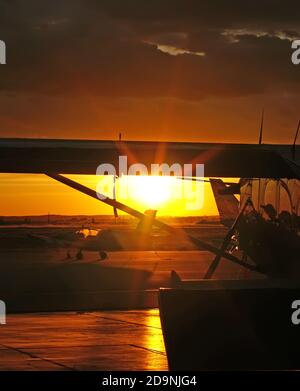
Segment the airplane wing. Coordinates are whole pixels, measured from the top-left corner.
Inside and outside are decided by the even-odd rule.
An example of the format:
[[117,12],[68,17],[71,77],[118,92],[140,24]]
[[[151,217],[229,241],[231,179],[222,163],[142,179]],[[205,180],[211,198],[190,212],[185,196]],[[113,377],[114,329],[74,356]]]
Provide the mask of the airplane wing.
[[[145,219],[144,214],[120,202],[110,198],[99,199],[97,192],[72,180],[60,174],[95,174],[98,165],[102,163],[114,164],[117,169],[119,155],[127,156],[129,165],[137,162],[145,164],[149,169],[152,163],[182,164],[193,163],[206,164],[207,176],[243,176],[250,177],[252,171],[256,175],[264,175],[274,177],[279,175],[286,178],[295,177],[294,171],[280,154],[273,150],[257,150],[250,146],[215,144],[172,143],[152,142],[92,141],[50,140],[10,139],[0,139],[0,173],[43,173],[56,180],[70,187],[135,217],[139,219]],[[240,260],[231,254],[208,243],[192,236],[186,235],[194,244],[203,249],[211,252],[218,256],[218,260],[223,257],[238,265],[245,267],[250,270],[258,271],[257,267]],[[153,225],[170,233],[176,234],[176,229],[156,219],[152,211]],[[267,171],[269,166],[265,166],[265,170],[259,170],[258,162],[262,163],[263,158],[266,164],[269,158],[277,167],[280,173],[275,174],[275,170]],[[249,158],[257,157],[258,161],[249,164],[249,167],[257,167],[253,170],[248,169],[244,159],[244,167],[246,171],[239,170],[242,164],[237,164],[245,155]],[[252,148],[256,156],[251,152]]]
[[[0,173],[51,173],[72,174],[95,174],[99,163],[112,163],[118,171],[119,155],[127,156],[129,166],[134,163],[144,163],[149,171],[152,163],[166,163],[170,165],[174,163],[185,164],[193,163],[193,168],[197,164],[204,164],[204,176],[209,177],[278,178],[295,178],[300,179],[299,159],[300,151],[298,146],[295,155],[295,162],[291,163],[291,147],[287,145],[280,145],[264,144],[260,145],[250,144],[195,143],[130,141],[107,141],[36,139],[0,139]],[[197,174],[193,170],[193,175]]]

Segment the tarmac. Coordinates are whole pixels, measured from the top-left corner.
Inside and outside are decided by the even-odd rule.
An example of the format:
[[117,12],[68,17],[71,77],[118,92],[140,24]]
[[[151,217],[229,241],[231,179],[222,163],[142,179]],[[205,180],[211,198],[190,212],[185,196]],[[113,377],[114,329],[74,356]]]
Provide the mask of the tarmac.
[[[214,257],[206,251],[134,251],[110,252],[106,260],[101,261],[97,253],[89,251],[84,252],[84,258],[78,261],[76,258],[66,259],[66,250],[58,249],[31,249],[9,250],[2,249],[0,253],[0,272],[1,276],[0,299],[6,302],[8,313],[27,312],[83,311],[108,310],[124,310],[153,308],[158,306],[157,295],[158,288],[170,286],[171,270],[175,270],[183,279],[198,279],[203,277]],[[235,265],[226,260],[222,260],[214,276],[218,279],[237,279],[246,278],[246,269]]]
[[[75,258],[67,259],[65,250],[51,249],[47,250],[33,249],[8,250],[3,249],[0,253],[1,258],[0,269],[1,275],[6,277],[1,281],[0,299],[5,301],[7,306],[7,323],[0,326],[0,370],[57,370],[61,371],[94,370],[112,371],[117,370],[164,370],[168,368],[157,306],[157,297],[158,287],[170,285],[170,270],[176,270],[183,279],[201,279],[213,259],[213,255],[205,251],[150,251],[109,253],[108,259],[102,262],[96,252],[84,252],[84,259],[79,261]],[[244,269],[223,260],[214,278],[236,279],[243,278]]]
[[49,371],[76,371],[89,370],[93,371],[136,370],[167,370],[168,368],[160,324],[159,313],[157,309],[150,310],[82,312],[19,314],[8,314],[6,325],[0,325],[0,371],[34,371],[38,370]]

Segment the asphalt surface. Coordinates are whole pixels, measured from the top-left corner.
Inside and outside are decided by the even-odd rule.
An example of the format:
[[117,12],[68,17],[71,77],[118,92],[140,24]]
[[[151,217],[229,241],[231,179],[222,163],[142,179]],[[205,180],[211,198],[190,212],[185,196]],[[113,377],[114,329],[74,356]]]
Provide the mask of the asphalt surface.
[[[169,287],[171,271],[175,270],[183,279],[199,279],[203,277],[214,257],[211,253],[204,251],[129,251],[108,253],[107,259],[101,260],[97,252],[83,251],[83,259],[77,260],[75,250],[67,257],[67,249],[22,249],[0,249],[0,276],[1,274],[0,298],[7,303],[7,309],[8,313],[25,312],[95,310],[128,309],[137,309],[157,307],[157,292],[160,287]],[[243,268],[235,265],[226,260],[222,260],[214,276],[218,279],[236,279],[247,278],[249,273]]]
[[95,370],[111,371],[116,370],[167,370],[167,363],[161,331],[158,310],[127,311],[115,311],[101,312],[24,314],[16,315],[7,315],[7,325],[0,325],[0,371],[15,370],[25,371],[48,370],[62,371]]

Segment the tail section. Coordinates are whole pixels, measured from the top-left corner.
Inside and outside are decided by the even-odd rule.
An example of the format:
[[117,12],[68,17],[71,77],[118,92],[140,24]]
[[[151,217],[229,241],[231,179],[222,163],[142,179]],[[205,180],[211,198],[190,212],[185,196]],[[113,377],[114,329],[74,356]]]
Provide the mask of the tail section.
[[213,192],[219,213],[220,217],[220,220],[223,225],[227,227],[231,227],[239,213],[239,202],[236,197],[232,193],[228,192],[228,189],[224,183],[221,179],[210,179],[210,181]]

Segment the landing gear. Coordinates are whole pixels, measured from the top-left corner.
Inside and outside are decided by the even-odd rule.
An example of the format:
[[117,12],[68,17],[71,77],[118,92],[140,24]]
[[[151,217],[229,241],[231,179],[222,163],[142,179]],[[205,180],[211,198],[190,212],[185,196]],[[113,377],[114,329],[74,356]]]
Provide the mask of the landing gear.
[[79,249],[76,255],[76,259],[78,260],[82,260],[83,259],[83,255],[82,250],[81,248],[80,251]]
[[108,256],[106,252],[104,251],[99,251],[100,260],[104,260],[107,259]]

